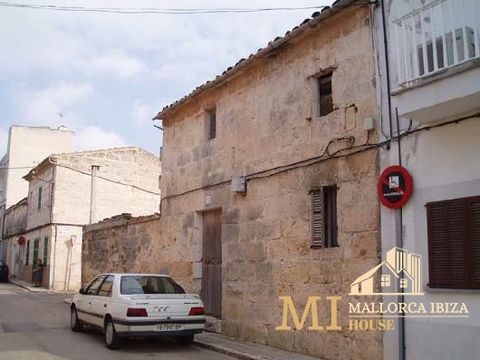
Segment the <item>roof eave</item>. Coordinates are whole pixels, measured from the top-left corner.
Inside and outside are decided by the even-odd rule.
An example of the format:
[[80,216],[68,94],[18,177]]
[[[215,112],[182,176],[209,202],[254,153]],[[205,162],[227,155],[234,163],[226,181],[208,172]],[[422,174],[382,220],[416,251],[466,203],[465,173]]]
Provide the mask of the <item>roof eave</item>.
[[295,29],[290,31],[284,36],[279,39],[270,42],[268,45],[246,59],[240,61],[221,75],[217,76],[214,80],[209,81],[198,87],[189,94],[161,110],[152,120],[162,120],[167,116],[171,114],[190,101],[196,96],[211,88],[223,85],[227,81],[231,79],[236,74],[261,58],[268,55],[273,50],[277,49],[302,34],[307,30],[314,27],[319,23],[339,12],[343,10],[349,5],[359,0],[337,0],[332,7],[324,9],[319,15],[300,25]]

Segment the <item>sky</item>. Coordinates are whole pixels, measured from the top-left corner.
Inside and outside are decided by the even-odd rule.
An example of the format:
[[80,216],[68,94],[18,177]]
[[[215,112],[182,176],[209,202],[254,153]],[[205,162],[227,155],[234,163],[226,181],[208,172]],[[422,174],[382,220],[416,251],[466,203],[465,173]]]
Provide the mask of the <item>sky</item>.
[[[125,146],[139,146],[158,155],[161,144],[161,131],[153,127],[152,118],[164,106],[182,97],[199,85],[221,73],[228,67],[265,45],[277,36],[281,36],[312,14],[316,10],[304,10],[233,14],[170,15],[156,14],[116,14],[54,11],[20,8],[0,7],[0,155],[6,151],[9,127],[14,124],[20,125],[57,127],[63,125],[75,130],[75,149],[80,150]],[[241,8],[291,7],[330,5],[332,0],[233,0],[229,1],[209,0],[156,1],[146,0],[129,1],[119,0],[9,0],[10,3],[65,5],[92,7],[217,8],[233,7]]]

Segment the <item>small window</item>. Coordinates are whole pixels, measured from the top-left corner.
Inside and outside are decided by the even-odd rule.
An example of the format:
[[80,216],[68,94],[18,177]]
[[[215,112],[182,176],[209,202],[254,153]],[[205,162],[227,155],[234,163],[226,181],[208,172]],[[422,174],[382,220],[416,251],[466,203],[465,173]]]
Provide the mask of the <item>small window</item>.
[[327,186],[317,189],[311,190],[311,230],[312,234],[311,241],[311,248],[335,247],[338,246],[337,239],[337,226],[336,203],[337,188],[335,186]]
[[86,295],[97,295],[97,294],[102,283],[105,277],[104,275],[97,277],[88,287],[85,292]]
[[216,109],[215,109],[208,111],[208,140],[212,140],[212,139],[216,138]]
[[102,284],[98,293],[98,296],[102,296],[106,297],[111,296],[113,283],[114,277],[113,275],[109,275],[104,281]]
[[390,275],[381,275],[381,287],[390,287],[391,283],[390,284],[391,278],[390,280]]
[[433,288],[476,289],[480,289],[480,196],[427,203],[428,240],[429,286]]
[[49,238],[47,235],[44,239],[43,248],[43,265],[46,266],[47,266],[48,260],[48,246]]
[[400,279],[400,283],[399,285],[401,289],[404,289],[408,287],[408,280],[404,278],[402,278]]
[[38,198],[37,209],[40,210],[42,205],[42,186],[40,186],[39,189],[38,194]]
[[332,75],[333,74],[329,73],[318,78],[319,103],[319,115],[324,116],[332,112],[333,110],[332,86]]

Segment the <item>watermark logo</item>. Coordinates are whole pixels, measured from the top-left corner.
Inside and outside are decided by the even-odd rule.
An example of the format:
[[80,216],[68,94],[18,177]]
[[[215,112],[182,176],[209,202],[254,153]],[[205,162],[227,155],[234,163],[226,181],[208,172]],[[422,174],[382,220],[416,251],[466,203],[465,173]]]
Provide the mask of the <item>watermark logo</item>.
[[[280,296],[279,300],[283,303],[282,312],[282,323],[275,329],[281,331],[302,330],[306,324],[309,331],[338,331],[346,327],[350,330],[366,330],[389,331],[395,329],[395,319],[402,318],[464,318],[469,317],[469,310],[466,304],[462,302],[437,302],[407,301],[401,296],[401,301],[386,301],[383,295],[404,296],[414,296],[411,300],[418,299],[422,294],[422,257],[401,248],[394,247],[387,252],[385,260],[356,279],[350,284],[348,301],[342,301],[342,296],[336,295],[327,296],[323,298],[319,296],[309,296],[301,313],[297,312],[292,296]],[[319,303],[323,300],[328,309],[329,320],[324,320],[324,324],[319,322]],[[341,325],[340,318],[342,307],[347,317],[345,323]],[[377,296],[366,301],[362,301],[364,296]]]
[[[424,295],[421,291],[422,283],[422,275],[421,256],[400,248],[395,247],[387,252],[385,260],[356,279],[350,286],[350,295]],[[381,292],[376,292],[375,289],[381,289]],[[404,290],[399,292],[398,289]]]

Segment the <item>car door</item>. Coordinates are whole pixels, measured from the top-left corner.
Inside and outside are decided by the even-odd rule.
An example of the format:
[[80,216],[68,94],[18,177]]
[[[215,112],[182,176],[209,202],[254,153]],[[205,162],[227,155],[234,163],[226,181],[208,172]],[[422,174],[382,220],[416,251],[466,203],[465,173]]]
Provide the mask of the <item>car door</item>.
[[94,280],[92,282],[86,289],[83,294],[80,298],[81,300],[78,305],[77,312],[80,319],[94,325],[98,325],[98,320],[95,315],[92,311],[92,303],[97,295],[101,285],[106,277],[106,275],[100,275]]
[[105,315],[108,311],[110,302],[111,302],[112,288],[114,279],[114,275],[108,275],[102,283],[96,296],[92,297],[90,308],[92,314],[94,314],[96,325],[103,327],[103,320]]

